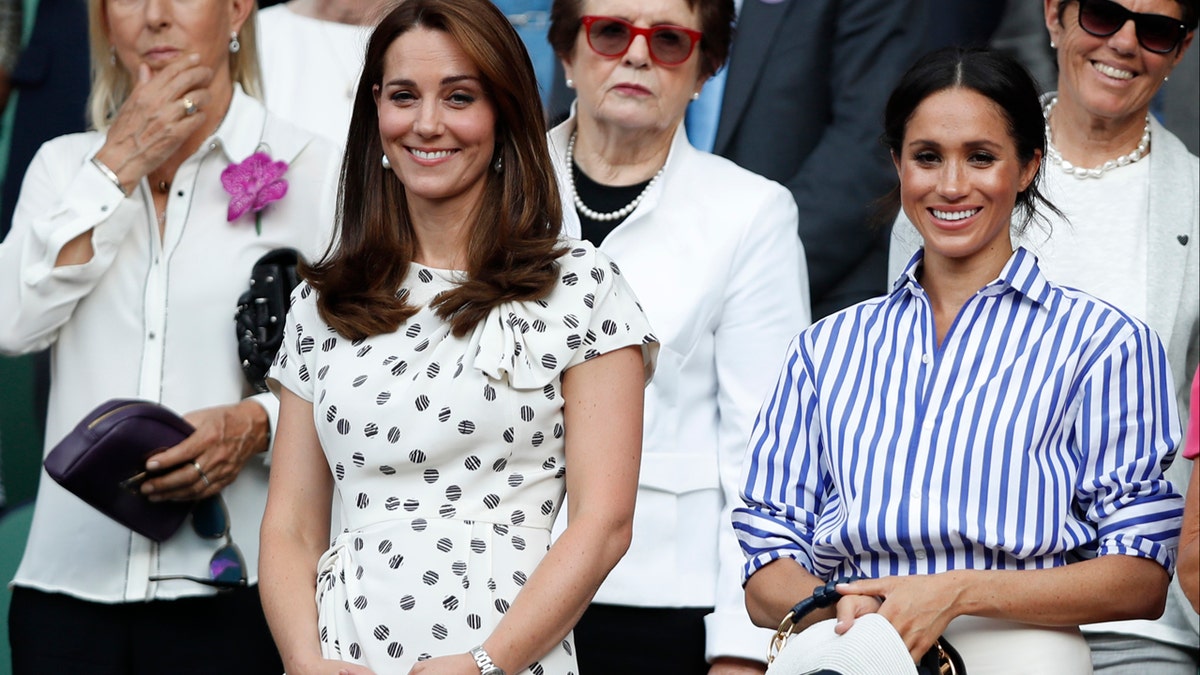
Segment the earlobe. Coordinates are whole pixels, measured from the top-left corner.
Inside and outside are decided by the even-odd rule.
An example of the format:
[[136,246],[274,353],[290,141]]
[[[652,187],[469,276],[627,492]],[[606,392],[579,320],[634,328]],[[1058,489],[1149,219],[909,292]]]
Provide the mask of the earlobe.
[[1035,150],[1033,158],[1027,164],[1022,171],[1021,181],[1022,183],[1020,192],[1026,192],[1034,181],[1040,168],[1043,158],[1043,154],[1041,150]]
[[1175,58],[1172,64],[1172,68],[1179,65],[1194,39],[1195,31],[1189,31],[1185,37],[1178,50]]

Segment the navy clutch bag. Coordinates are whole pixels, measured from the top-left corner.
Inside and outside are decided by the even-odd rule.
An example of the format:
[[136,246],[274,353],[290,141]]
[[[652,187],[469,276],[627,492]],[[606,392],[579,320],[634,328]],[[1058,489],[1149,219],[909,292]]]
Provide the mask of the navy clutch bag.
[[145,463],[150,456],[178,444],[193,432],[193,427],[176,413],[156,403],[133,399],[114,399],[104,403],[92,411],[61,441],[53,448],[44,461],[45,470],[55,481],[93,507],[124,526],[157,542],[170,538],[187,518],[194,505],[190,502],[151,502],[137,491],[142,482],[154,475],[145,471]]

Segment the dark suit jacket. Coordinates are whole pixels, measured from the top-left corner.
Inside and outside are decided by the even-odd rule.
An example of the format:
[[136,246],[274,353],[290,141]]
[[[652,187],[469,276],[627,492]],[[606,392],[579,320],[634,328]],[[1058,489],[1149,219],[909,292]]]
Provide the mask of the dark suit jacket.
[[926,21],[918,0],[745,0],[738,19],[714,152],[790,188],[800,211],[799,232],[807,254],[814,319],[885,291],[889,213],[875,229],[868,226],[877,201],[895,185],[896,175],[887,152],[879,142],[884,104],[897,80],[921,53]]
[[12,76],[16,108],[8,164],[0,199],[0,240],[7,234],[26,170],[33,157],[44,142],[65,134],[83,131],[86,127],[86,104],[90,83],[86,3],[75,0],[40,0],[29,43],[22,50]]

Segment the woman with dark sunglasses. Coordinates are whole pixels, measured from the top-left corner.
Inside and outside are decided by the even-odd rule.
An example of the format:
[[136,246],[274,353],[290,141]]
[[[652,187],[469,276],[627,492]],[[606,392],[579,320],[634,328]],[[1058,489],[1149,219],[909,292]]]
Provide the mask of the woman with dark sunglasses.
[[[1151,101],[1193,41],[1198,12],[1196,0],[1044,0],[1045,20],[1058,65],[1057,90],[1044,95],[1042,102],[1047,129],[1046,194],[1066,215],[1050,217],[1050,228],[1033,228],[1018,240],[1037,254],[1049,278],[1096,295],[1147,323],[1159,333],[1166,347],[1182,418],[1187,419],[1188,385],[1200,356],[1200,160],[1150,114]],[[1197,614],[1191,610],[1176,583],[1172,583],[1165,613],[1158,621],[1121,622],[1085,627],[1098,673],[1110,675],[1156,673],[1195,675],[1200,664]],[[893,232],[890,272],[895,277],[921,241],[902,215]],[[1183,462],[1169,468],[1168,477],[1183,491],[1189,477]]]
[[557,0],[552,8],[549,38],[577,95],[571,118],[550,132],[550,146],[565,201],[565,223],[619,262],[662,342],[660,367],[646,393],[643,451],[631,549],[604,583],[576,629],[581,675],[618,673],[733,674],[760,673],[769,633],[750,624],[740,586],[741,557],[729,525],[745,440],[779,354],[792,334],[810,322],[807,269],[797,230],[797,208],[787,189],[690,145],[683,123],[688,105],[727,58],[734,9],[731,0]]

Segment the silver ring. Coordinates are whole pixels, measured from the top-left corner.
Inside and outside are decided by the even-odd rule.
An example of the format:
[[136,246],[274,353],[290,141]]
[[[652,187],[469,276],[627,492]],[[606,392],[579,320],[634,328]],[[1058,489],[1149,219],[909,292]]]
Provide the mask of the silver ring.
[[189,97],[184,97],[181,102],[182,102],[184,108],[184,112],[185,116],[190,116],[194,114],[198,111],[198,107]]
[[197,461],[192,461],[192,465],[198,473],[200,477],[204,482],[206,487],[211,486],[211,482]]

